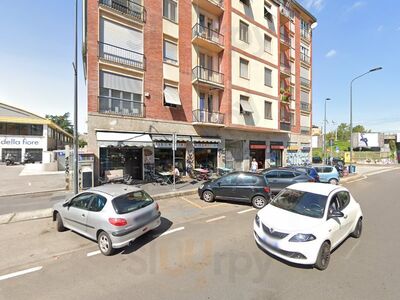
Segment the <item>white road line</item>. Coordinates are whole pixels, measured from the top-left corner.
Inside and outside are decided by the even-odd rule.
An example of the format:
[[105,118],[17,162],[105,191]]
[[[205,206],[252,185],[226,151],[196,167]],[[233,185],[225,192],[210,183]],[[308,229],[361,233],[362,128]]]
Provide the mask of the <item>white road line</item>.
[[255,208],[249,208],[251,209],[247,209],[242,211],[236,212],[239,214],[245,213],[248,212],[255,210]]
[[170,234],[176,232],[180,231],[185,229],[185,227],[179,227],[171,230],[169,230],[165,232],[158,236],[162,236]]
[[36,267],[20,271],[4,275],[0,276],[0,281],[15,277],[30,273],[41,270],[42,268],[42,266],[37,266],[39,267]]
[[226,216],[221,216],[219,217],[207,220],[206,223],[207,223],[219,220],[226,218]]
[[100,252],[102,251],[99,250],[95,251],[87,253],[87,257],[89,257],[102,253]]

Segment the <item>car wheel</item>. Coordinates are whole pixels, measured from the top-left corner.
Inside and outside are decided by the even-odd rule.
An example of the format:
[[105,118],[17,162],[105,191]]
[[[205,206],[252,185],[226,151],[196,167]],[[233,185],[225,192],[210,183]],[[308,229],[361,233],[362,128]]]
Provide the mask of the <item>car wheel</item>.
[[357,224],[354,231],[351,234],[351,236],[355,238],[359,238],[361,236],[362,232],[362,218],[359,218],[357,222]]
[[334,178],[333,178],[329,180],[329,183],[335,185],[339,184],[338,183],[338,180]]
[[214,200],[214,195],[211,191],[207,190],[203,192],[202,196],[204,201],[207,202],[213,202]]
[[108,256],[112,254],[114,250],[112,247],[112,242],[109,236],[106,232],[102,231],[98,236],[98,245],[100,250],[103,255]]
[[254,208],[260,209],[266,206],[267,204],[267,203],[266,199],[262,196],[256,196],[252,198],[252,204]]
[[315,267],[320,270],[325,270],[328,266],[330,258],[330,245],[328,241],[325,241],[321,246],[317,259],[316,264],[315,262]]
[[64,227],[61,215],[57,212],[56,215],[56,227],[58,232],[62,232],[66,230],[66,228]]

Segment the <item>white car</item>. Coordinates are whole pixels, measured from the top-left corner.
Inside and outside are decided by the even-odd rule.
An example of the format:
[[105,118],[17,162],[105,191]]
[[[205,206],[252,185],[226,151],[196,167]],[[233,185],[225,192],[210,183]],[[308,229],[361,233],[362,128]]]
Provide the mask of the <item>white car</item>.
[[363,215],[360,206],[354,199],[347,189],[341,186],[318,183],[296,183],[282,190],[269,204],[258,212],[254,221],[254,237],[259,246],[274,255],[287,261],[299,264],[313,265],[320,270],[326,269],[329,263],[331,251],[336,247],[349,235],[357,238],[361,237]]

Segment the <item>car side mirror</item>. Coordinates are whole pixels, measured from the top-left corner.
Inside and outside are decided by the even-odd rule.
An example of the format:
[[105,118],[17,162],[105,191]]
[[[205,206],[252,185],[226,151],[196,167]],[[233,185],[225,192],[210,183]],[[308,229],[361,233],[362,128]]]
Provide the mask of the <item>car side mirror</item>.
[[69,207],[71,203],[71,201],[67,201],[63,203],[62,206],[65,207]]
[[328,214],[328,218],[335,218],[344,217],[344,216],[343,212],[336,210],[334,210],[334,211]]

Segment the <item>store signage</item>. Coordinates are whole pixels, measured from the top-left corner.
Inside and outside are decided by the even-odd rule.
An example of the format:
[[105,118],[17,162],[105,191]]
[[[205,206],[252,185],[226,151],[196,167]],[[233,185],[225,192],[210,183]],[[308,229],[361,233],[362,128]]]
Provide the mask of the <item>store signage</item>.
[[[170,142],[154,142],[154,147],[157,148],[165,148],[172,149],[172,143]],[[179,148],[186,148],[186,143],[176,143],[176,147]]]
[[273,150],[284,150],[284,146],[282,145],[272,145],[269,147]]
[[201,148],[205,149],[210,148],[216,149],[218,148],[218,144],[206,143],[195,143],[193,144],[194,148]]
[[35,138],[15,137],[2,137],[4,138],[0,138],[0,145],[2,146],[15,147],[28,147],[39,148],[43,148],[44,144],[43,141],[45,140],[41,138]]
[[299,150],[299,146],[295,145],[291,145],[287,147],[287,150],[291,151],[295,151]]
[[254,150],[259,149],[267,149],[267,145],[260,145],[254,144],[250,144],[250,149]]

